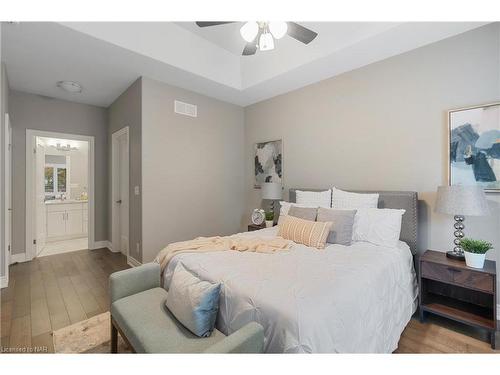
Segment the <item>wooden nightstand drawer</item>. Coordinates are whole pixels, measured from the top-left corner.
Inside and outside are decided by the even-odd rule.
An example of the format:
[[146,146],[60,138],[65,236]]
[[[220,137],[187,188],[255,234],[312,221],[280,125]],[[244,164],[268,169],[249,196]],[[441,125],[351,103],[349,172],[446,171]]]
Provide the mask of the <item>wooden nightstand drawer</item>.
[[456,269],[452,272],[454,273],[454,277],[453,281],[458,284],[462,284],[463,286],[477,289],[491,293],[493,293],[494,289],[493,282],[493,276],[489,274],[467,270],[462,270]]
[[421,267],[422,267],[421,272],[423,277],[429,278],[446,282],[454,282],[454,269],[447,266],[435,263],[426,262],[422,262]]

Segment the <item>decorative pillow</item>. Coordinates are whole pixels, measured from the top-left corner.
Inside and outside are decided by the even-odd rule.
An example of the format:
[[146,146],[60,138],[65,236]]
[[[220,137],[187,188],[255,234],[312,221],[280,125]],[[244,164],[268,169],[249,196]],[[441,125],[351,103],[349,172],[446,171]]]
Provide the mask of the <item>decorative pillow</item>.
[[312,221],[316,221],[316,218],[318,210],[317,208],[312,208],[295,206],[291,206],[288,212],[288,215],[306,220]]
[[352,243],[354,219],[355,218],[356,210],[340,210],[334,209],[318,208],[317,219],[318,222],[331,222],[333,223],[326,241],[328,243],[339,244],[348,246]]
[[206,337],[210,335],[214,328],[219,304],[219,298],[221,285],[201,280],[190,272],[180,263],[176,267],[173,274],[166,302],[167,307],[177,319],[182,324],[195,335],[199,337]]
[[280,224],[285,217],[289,214],[289,211],[291,207],[298,207],[313,208],[317,209],[318,206],[309,206],[301,204],[293,203],[284,201],[280,201],[280,211],[278,221],[278,225],[280,225]]
[[327,236],[328,236],[330,228],[332,224],[331,222],[318,222],[310,221],[287,215],[279,226],[278,235],[286,239],[312,247],[320,249],[324,248]]
[[353,235],[353,241],[366,241],[377,245],[389,247],[397,247],[400,236],[401,228],[402,216],[406,211],[402,209],[385,209],[368,208],[357,210],[354,220]]
[[296,190],[296,203],[308,206],[315,207],[322,207],[331,208],[331,202],[332,192],[330,188],[329,190],[318,192]]
[[377,208],[378,204],[379,194],[369,194],[355,193],[343,191],[334,187],[332,190],[332,203],[331,207],[337,209],[342,209],[355,210],[363,208]]

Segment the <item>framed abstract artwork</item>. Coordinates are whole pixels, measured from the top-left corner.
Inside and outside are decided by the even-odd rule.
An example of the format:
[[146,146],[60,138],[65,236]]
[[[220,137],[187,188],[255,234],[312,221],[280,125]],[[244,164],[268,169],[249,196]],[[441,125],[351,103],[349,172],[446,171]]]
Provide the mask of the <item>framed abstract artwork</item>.
[[254,173],[255,177],[254,182],[254,188],[260,188],[262,182],[273,182],[282,183],[283,175],[283,144],[282,140],[274,140],[265,142],[255,143],[254,148]]
[[500,103],[493,103],[484,105],[448,111],[449,157],[449,185],[474,185],[481,186],[487,192],[500,192]]

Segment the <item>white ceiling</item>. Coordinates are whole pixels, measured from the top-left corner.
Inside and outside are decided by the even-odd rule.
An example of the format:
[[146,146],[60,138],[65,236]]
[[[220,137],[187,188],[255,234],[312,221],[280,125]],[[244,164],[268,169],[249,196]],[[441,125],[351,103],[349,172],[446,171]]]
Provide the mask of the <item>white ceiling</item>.
[[[307,46],[287,36],[278,41],[276,49],[268,52],[259,52],[253,56],[240,56],[244,43],[239,34],[240,23],[200,29],[195,23],[151,22],[95,22],[91,23],[38,23],[2,24],[2,56],[5,60],[10,85],[12,89],[95,105],[108,107],[137,77],[144,76],[236,104],[245,106],[283,93],[481,26],[486,23],[385,23],[363,22],[305,22],[301,24],[319,33],[318,37]],[[69,94],[56,87],[56,81],[71,80],[81,83],[84,89],[81,94]]]

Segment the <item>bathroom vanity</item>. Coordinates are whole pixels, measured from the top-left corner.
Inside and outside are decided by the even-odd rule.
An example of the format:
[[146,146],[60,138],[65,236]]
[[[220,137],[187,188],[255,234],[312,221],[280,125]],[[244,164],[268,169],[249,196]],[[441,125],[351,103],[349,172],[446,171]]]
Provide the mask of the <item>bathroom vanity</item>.
[[67,239],[78,238],[87,236],[88,230],[88,201],[78,200],[50,200],[45,202],[46,212],[46,240],[47,242]]

